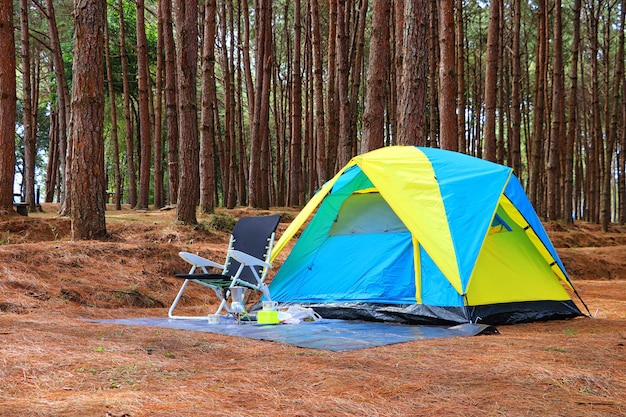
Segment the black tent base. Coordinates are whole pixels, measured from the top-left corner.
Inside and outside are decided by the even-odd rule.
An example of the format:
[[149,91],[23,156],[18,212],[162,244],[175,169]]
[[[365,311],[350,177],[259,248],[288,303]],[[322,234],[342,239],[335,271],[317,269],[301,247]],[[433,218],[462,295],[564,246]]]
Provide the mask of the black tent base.
[[480,323],[494,325],[523,323],[552,320],[568,319],[584,315],[572,301],[533,301],[461,307],[445,307],[416,304],[410,305],[396,305],[365,303],[298,303],[311,308],[324,318],[335,319],[377,321],[411,324],[442,325],[465,323]]

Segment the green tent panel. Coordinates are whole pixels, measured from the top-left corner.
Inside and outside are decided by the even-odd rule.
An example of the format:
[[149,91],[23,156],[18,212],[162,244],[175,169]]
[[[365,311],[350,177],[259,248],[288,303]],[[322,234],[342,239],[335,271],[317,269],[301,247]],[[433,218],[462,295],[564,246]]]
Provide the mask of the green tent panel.
[[297,303],[312,306],[325,318],[351,318],[420,323],[480,322],[494,324],[576,317],[582,314],[571,298],[566,288],[574,289],[565,269],[514,173],[510,168],[462,154],[431,148],[391,146],[355,157],[311,199],[278,241],[272,254],[272,261],[303,228],[301,233],[270,286],[271,298],[282,303]]

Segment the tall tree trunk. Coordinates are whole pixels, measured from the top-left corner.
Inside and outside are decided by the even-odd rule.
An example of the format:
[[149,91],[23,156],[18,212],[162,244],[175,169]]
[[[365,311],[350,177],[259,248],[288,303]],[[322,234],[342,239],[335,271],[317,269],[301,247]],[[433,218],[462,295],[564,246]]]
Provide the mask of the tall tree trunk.
[[103,33],[106,2],[102,0],[74,0],[74,51],[71,129],[73,147],[70,180],[71,200],[72,240],[78,240],[100,238],[106,235],[105,215],[106,191],[104,160],[104,140],[103,136],[104,116],[104,68]]
[[149,108],[149,75],[147,45],[147,39],[145,29],[145,18],[144,13],[145,9],[143,0],[136,0],[137,57],[138,87],[140,146],[140,167],[139,192],[137,208],[144,210],[148,209],[150,190],[151,158],[151,144],[152,146],[150,115]]
[[22,65],[23,95],[22,99],[23,105],[24,147],[24,196],[30,212],[35,211],[35,169],[36,147],[36,135],[33,114],[36,109],[33,108],[31,80],[31,63],[29,39],[28,0],[20,0],[20,23]]
[[[456,84],[455,73],[456,69],[455,60],[455,39],[454,16],[454,0],[442,0],[439,5],[439,44],[440,50],[439,73],[439,95],[440,143],[441,148],[455,151],[458,150],[458,135],[456,109]],[[499,0],[492,0],[491,7],[499,2]]]
[[345,165],[352,156],[352,144],[350,134],[350,116],[349,112],[350,108],[349,97],[349,70],[350,66],[349,57],[349,35],[348,30],[349,26],[348,22],[350,14],[350,0],[338,0],[337,11],[337,39],[336,43],[337,53],[337,90],[339,117],[339,162],[341,166]]
[[523,174],[523,168],[521,158],[521,133],[522,87],[521,54],[520,44],[521,30],[521,6],[522,0],[513,0],[512,33],[512,40],[511,63],[512,68],[511,105],[511,136],[509,140],[509,144],[511,159],[511,166],[520,180]]
[[457,109],[457,128],[458,152],[467,153],[468,149],[467,139],[465,130],[466,126],[465,119],[466,112],[465,83],[465,54],[464,43],[465,39],[463,5],[463,0],[456,0],[456,30],[455,34],[456,46],[456,75],[457,87],[456,91],[457,101],[456,105]]
[[128,61],[126,53],[126,38],[124,12],[122,0],[118,0],[120,31],[119,35],[120,39],[120,56],[122,72],[123,87],[125,122],[125,136],[128,183],[128,201],[132,209],[137,206],[137,192],[136,171],[134,153],[134,148],[133,125],[131,109],[128,65]]
[[436,147],[440,146],[440,126],[438,90],[438,80],[439,82],[438,68],[440,60],[439,37],[439,4],[438,0],[429,0],[429,33],[428,37],[429,47],[428,69],[429,75],[429,107],[428,113],[429,121],[429,134],[424,143],[417,143],[421,146],[429,146]]
[[[224,191],[224,200],[227,208],[234,208],[237,202],[237,192],[236,188],[237,182],[237,155],[235,119],[236,114],[235,103],[233,60],[234,59],[233,52],[227,45],[233,45],[233,40],[227,38],[230,33],[232,37],[232,18],[232,1],[224,1],[221,6],[222,14],[220,21],[221,31],[221,41],[222,45],[221,62],[224,93],[224,137],[223,158],[224,164],[222,168],[222,180]],[[230,21],[230,28],[227,23]]]
[[359,0],[358,5],[358,12],[356,9],[352,32],[353,36],[350,42],[350,52],[349,56],[350,70],[349,97],[348,101],[349,105],[349,134],[351,146],[350,155],[356,155],[358,150],[357,127],[360,110],[364,106],[360,99],[361,81],[363,77],[365,56],[365,30],[368,5],[368,0]]
[[267,174],[268,149],[269,141],[268,135],[270,87],[272,63],[271,16],[271,2],[267,0],[261,0],[258,5],[256,23],[257,44],[256,59],[256,75],[254,116],[252,127],[250,157],[249,196],[249,206],[257,208],[268,208],[269,204],[268,197],[268,191],[264,186],[268,185]]
[[316,134],[315,146],[316,152],[316,177],[317,181],[315,185],[316,190],[328,179],[327,174],[326,133],[323,88],[323,84],[322,49],[319,16],[319,0],[309,0],[311,19],[311,25],[313,65],[314,87],[314,103]]
[[537,64],[535,72],[535,85],[533,115],[533,127],[531,139],[528,145],[530,155],[529,162],[529,176],[528,193],[531,200],[540,215],[545,217],[545,207],[543,203],[542,193],[540,190],[540,185],[543,181],[543,148],[545,136],[544,120],[545,116],[546,93],[545,88],[547,69],[547,51],[548,43],[546,31],[547,31],[547,23],[545,13],[546,7],[545,0],[539,0],[537,13],[538,19]]
[[162,19],[163,29],[165,60],[165,104],[166,130],[168,150],[167,155],[168,193],[168,201],[170,205],[177,203],[178,199],[179,183],[180,172],[179,167],[179,142],[178,119],[177,94],[176,52],[173,31],[172,4],[171,0],[159,0],[161,5],[159,18]]
[[294,36],[293,69],[293,76],[291,100],[291,139],[289,147],[289,204],[293,206],[301,206],[304,200],[304,185],[302,163],[302,103],[301,48],[301,34],[302,30],[301,15],[301,5],[300,0],[295,0],[294,5]]
[[176,0],[174,4],[177,8],[175,15],[177,41],[178,108],[179,134],[179,148],[186,150],[180,154],[180,188],[178,197],[177,220],[185,224],[197,224],[196,209],[199,199],[199,150],[196,91],[198,47],[198,4],[197,0]]
[[485,112],[484,135],[484,141],[485,159],[495,162],[497,160],[496,147],[496,111],[497,95],[498,73],[499,31],[500,32],[499,26],[500,4],[501,0],[495,0],[490,2],[489,11],[489,22],[487,40],[487,48],[485,78]]
[[121,173],[119,153],[117,114],[115,95],[115,91],[113,83],[113,76],[110,55],[108,21],[106,17],[106,7],[105,10],[104,38],[105,58],[105,62],[106,68],[110,109],[111,125],[111,140],[113,148],[114,173],[115,189],[115,200],[116,210],[121,210],[122,185],[121,180]]
[[45,184],[46,194],[43,200],[47,203],[53,202],[55,192],[57,188],[59,167],[58,121],[58,110],[53,107],[49,113],[49,148],[48,163],[46,171],[46,177]]
[[548,160],[547,171],[547,189],[548,217],[552,220],[557,220],[561,211],[560,180],[561,176],[560,167],[561,154],[564,147],[565,118],[564,75],[562,52],[563,45],[562,32],[561,0],[555,0],[554,7],[553,30],[553,56],[552,69],[553,73],[552,80],[552,120]]
[[398,108],[397,143],[401,145],[417,145],[424,146],[427,142],[427,114],[426,110],[428,99],[428,67],[429,63],[428,50],[428,0],[406,0],[404,7],[404,14],[403,42],[400,48],[403,62],[398,90],[399,98]]
[[[618,44],[615,73],[613,79],[610,116],[610,122],[608,127],[607,142],[605,149],[604,171],[603,174],[601,222],[603,232],[608,232],[611,219],[611,188],[612,180],[615,174],[612,165],[615,146],[618,142],[619,120],[620,114],[623,110],[623,106],[620,100],[621,87],[624,82],[624,45],[625,15],[626,11],[622,9],[620,13],[620,32]],[[622,122],[621,130],[626,128]]]
[[329,0],[328,46],[327,73],[328,72],[326,105],[327,113],[327,131],[326,135],[327,163],[327,168],[326,177],[329,178],[333,176],[338,167],[338,157],[339,115],[338,98],[336,85],[337,69],[337,38],[338,0]]
[[389,35],[391,3],[386,1],[374,2],[372,22],[372,31],[370,44],[369,63],[367,78],[367,87],[363,120],[362,142],[361,147],[362,152],[367,152],[384,146],[384,121],[387,85],[388,81],[390,61],[389,52]]
[[165,206],[164,183],[163,154],[163,137],[162,133],[163,97],[164,59],[163,21],[160,19],[162,3],[158,1],[157,8],[157,38],[155,86],[155,101],[154,118],[153,141],[154,167],[154,207],[158,209]]
[[[589,220],[595,223],[599,223],[600,217],[601,175],[601,162],[600,157],[603,145],[600,97],[599,74],[599,68],[597,59],[591,59],[591,71],[590,75],[591,89],[591,101],[590,105],[591,121],[591,141],[587,155],[588,161],[587,165],[588,169],[589,188],[587,190],[587,196],[589,200]],[[597,57],[599,52],[598,32],[600,20],[600,13],[599,6],[594,6],[593,2],[587,6],[589,17],[590,56]]]
[[574,212],[574,147],[578,130],[577,126],[578,120],[578,97],[577,93],[578,85],[578,63],[580,47],[580,26],[581,0],[575,0],[573,10],[573,32],[571,48],[571,52],[572,60],[570,64],[570,72],[569,74],[570,84],[567,101],[568,118],[565,151],[565,165],[562,173],[564,182],[563,207],[563,211],[562,216],[566,223],[573,224]]
[[200,210],[204,213],[213,213],[215,208],[216,179],[215,174],[215,125],[214,121],[216,104],[213,100],[216,94],[215,73],[215,45],[216,23],[216,10],[217,6],[215,0],[207,0],[205,4],[204,23],[204,33],[202,57],[202,90],[200,159]]
[[16,107],[16,66],[13,24],[13,0],[0,0],[0,213],[8,213],[13,211],[13,189],[15,162],[15,129]]
[[54,6],[52,0],[46,0],[45,10],[38,2],[33,2],[39,9],[46,19],[48,23],[48,27],[53,66],[56,79],[56,85],[58,104],[58,149],[59,153],[58,158],[60,175],[61,177],[58,182],[60,185],[60,198],[61,204],[60,215],[69,215],[69,185],[67,181],[67,176],[69,169],[67,162],[68,160],[68,137],[70,110],[70,105],[69,90],[65,76],[64,63],[62,58],[62,54]]

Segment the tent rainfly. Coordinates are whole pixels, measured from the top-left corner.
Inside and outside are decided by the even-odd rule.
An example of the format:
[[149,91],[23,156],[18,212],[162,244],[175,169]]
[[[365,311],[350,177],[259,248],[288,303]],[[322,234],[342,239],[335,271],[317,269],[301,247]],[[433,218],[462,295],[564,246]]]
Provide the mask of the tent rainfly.
[[459,153],[439,149],[404,146],[390,146],[357,156],[319,190],[289,226],[275,246],[271,258],[272,262],[310,219],[270,285],[272,299],[281,303],[296,303],[311,307],[325,318],[361,319],[426,324],[472,323],[505,324],[577,317],[583,315],[569,295],[576,292],[558,255],[516,176],[511,168]]

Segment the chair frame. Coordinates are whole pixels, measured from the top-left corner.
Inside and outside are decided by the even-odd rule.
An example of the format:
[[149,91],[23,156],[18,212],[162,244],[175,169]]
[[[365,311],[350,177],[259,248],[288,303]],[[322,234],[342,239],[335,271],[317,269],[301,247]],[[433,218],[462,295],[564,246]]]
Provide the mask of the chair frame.
[[[225,263],[221,264],[192,253],[183,251],[178,253],[181,258],[191,265],[189,272],[178,276],[185,279],[168,311],[168,317],[172,319],[207,320],[210,315],[220,314],[225,310],[229,316],[241,313],[233,310],[228,302],[231,288],[239,286],[261,292],[266,299],[271,301],[271,296],[265,280],[268,272],[273,266],[266,261],[270,255],[274,244],[275,232],[272,232],[267,241],[264,259],[259,259],[242,251],[234,249],[235,238],[231,233]],[[212,289],[220,301],[220,305],[215,312],[207,315],[191,316],[174,315],[174,311],[178,305],[187,287],[190,282],[194,282],[208,288]],[[212,284],[207,276],[219,276],[220,274],[211,274],[207,268],[221,269],[222,277],[231,279],[228,286]],[[256,281],[252,283],[239,278],[245,268],[250,268]],[[240,264],[235,274],[231,276],[226,274],[232,258]],[[260,275],[256,269],[262,267]]]

